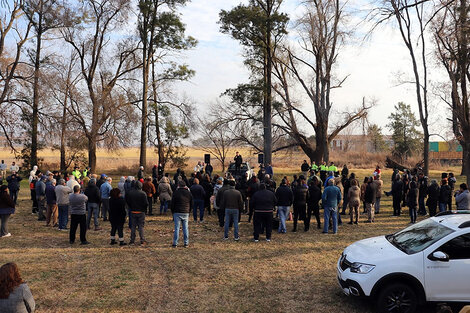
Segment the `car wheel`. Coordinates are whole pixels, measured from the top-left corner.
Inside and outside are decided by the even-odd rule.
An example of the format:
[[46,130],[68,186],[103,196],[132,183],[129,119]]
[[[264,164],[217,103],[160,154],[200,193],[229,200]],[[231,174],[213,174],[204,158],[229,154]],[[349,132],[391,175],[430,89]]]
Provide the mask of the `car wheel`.
[[377,303],[378,308],[378,312],[383,313],[413,313],[416,311],[418,299],[415,291],[409,286],[405,284],[399,283],[394,283],[390,285],[383,288],[379,295]]

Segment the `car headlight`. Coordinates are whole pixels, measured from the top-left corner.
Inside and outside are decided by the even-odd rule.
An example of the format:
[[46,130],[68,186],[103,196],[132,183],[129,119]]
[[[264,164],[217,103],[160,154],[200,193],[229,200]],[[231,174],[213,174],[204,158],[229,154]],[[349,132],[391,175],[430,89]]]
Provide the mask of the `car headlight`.
[[353,273],[366,274],[372,271],[375,267],[375,265],[374,265],[359,263],[356,262],[351,264],[350,271]]

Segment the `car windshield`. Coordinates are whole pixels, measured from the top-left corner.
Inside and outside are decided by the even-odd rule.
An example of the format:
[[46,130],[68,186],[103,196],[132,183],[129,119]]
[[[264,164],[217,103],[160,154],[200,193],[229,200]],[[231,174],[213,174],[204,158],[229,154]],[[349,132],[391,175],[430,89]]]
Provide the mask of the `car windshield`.
[[392,235],[386,236],[387,240],[399,249],[408,254],[414,254],[422,251],[431,245],[453,232],[453,230],[441,224],[430,218],[429,218],[421,222],[413,225]]

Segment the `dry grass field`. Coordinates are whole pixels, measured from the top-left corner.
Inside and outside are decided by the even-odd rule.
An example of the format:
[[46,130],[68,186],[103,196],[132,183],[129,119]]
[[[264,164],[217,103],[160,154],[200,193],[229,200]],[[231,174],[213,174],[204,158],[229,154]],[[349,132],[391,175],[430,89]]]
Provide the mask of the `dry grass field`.
[[[288,233],[284,235],[274,234],[272,242],[268,243],[262,240],[258,243],[251,242],[252,225],[247,223],[247,216],[242,217],[240,242],[222,240],[223,233],[216,223],[215,215],[210,216],[203,225],[190,222],[190,248],[170,248],[173,231],[173,225],[170,215],[147,217],[145,231],[149,245],[145,247],[135,246],[118,247],[109,245],[109,223],[105,222],[101,231],[89,231],[87,235],[91,245],[68,244],[68,233],[45,227],[45,222],[38,222],[30,212],[29,190],[24,186],[20,194],[20,203],[16,213],[10,220],[10,230],[12,237],[0,239],[0,263],[17,262],[24,278],[28,282],[38,305],[38,312],[287,312],[337,312],[360,313],[373,312],[374,308],[369,302],[344,297],[336,281],[336,262],[343,249],[354,241],[369,237],[395,232],[408,224],[407,213],[399,218],[391,217],[391,198],[384,197],[383,207],[374,224],[345,225],[340,227],[337,235],[324,235],[314,227],[308,232],[291,233],[292,222],[288,222]],[[386,172],[384,179],[387,191],[390,184],[390,173]],[[359,178],[368,175],[370,171],[359,170]],[[423,308],[423,312],[434,312],[434,307]],[[129,231],[125,230],[125,238],[129,240]]]

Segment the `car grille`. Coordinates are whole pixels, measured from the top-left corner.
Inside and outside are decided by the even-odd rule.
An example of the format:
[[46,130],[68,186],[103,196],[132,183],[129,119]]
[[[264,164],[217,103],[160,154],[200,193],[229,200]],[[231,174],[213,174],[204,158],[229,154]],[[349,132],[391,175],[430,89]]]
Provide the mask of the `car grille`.
[[346,257],[347,256],[343,256],[340,263],[340,269],[341,267],[342,271],[344,271],[349,268],[351,267],[351,262],[348,261]]

